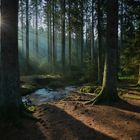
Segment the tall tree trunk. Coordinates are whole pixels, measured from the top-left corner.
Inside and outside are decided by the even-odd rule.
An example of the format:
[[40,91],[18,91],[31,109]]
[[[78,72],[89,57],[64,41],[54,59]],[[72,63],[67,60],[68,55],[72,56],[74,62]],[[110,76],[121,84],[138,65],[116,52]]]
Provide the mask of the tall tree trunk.
[[49,30],[50,38],[49,44],[50,42],[49,47],[49,53],[50,51],[49,56],[49,60],[50,68],[50,72],[52,72],[52,5],[51,7],[52,1],[50,1],[50,18],[49,16],[50,20],[50,27],[49,25],[50,29],[49,27],[50,32]]
[[22,105],[21,98],[19,91],[19,72],[18,53],[18,0],[15,0],[11,2],[11,0],[2,0],[1,3],[1,15],[5,24],[4,23],[1,27],[1,71],[0,75],[1,79],[0,92],[0,116],[10,117],[14,117],[18,115],[19,115],[20,109],[21,103]]
[[36,0],[35,5],[35,12],[36,16],[35,14],[36,19],[35,22],[36,26],[35,24],[36,27],[35,40],[36,51],[36,55],[37,57],[39,52],[38,39],[38,11],[39,13],[38,8],[38,0]]
[[21,34],[22,48],[22,52],[24,55],[24,16],[23,18],[24,14],[23,1],[24,0],[21,0]]
[[104,73],[103,80],[102,89],[98,96],[94,99],[91,101],[95,103],[106,102],[106,103],[118,101],[119,99],[117,92],[117,59],[118,39],[118,0],[107,0],[107,40],[106,53],[105,58]]
[[[123,28],[124,24],[123,26],[124,22],[124,14],[123,16],[124,13],[123,0],[121,0],[120,3],[120,45],[118,45],[118,64],[117,62],[118,66],[118,73],[120,69],[120,49],[122,49],[124,44],[123,45],[124,37],[124,26]],[[118,79],[119,81],[119,76]]]
[[123,45],[123,9],[124,11],[123,4],[123,0],[121,0],[120,7],[121,12],[120,15],[121,13],[120,20],[120,46],[122,49]]
[[80,52],[81,50],[80,59],[81,67],[83,64],[83,43],[84,43],[83,39],[84,39],[83,35],[84,21],[84,13],[83,9],[84,11],[83,1],[81,1],[81,42],[80,47],[81,45],[81,48]]
[[68,14],[69,26],[68,24],[69,28],[69,67],[71,67],[71,4],[70,0],[69,1],[68,5],[69,3],[69,9]]
[[88,23],[87,22],[88,18],[87,14],[88,12],[88,4],[86,2],[85,15],[85,21],[86,19],[85,24],[85,46],[87,49],[88,45]]
[[55,1],[53,0],[52,9],[53,11],[52,12],[53,16],[52,14],[53,18],[53,33],[52,46],[52,59],[53,67],[52,65],[53,69],[52,67],[53,73],[55,70],[55,65],[56,61],[55,63],[56,59],[55,61],[56,57],[55,59],[56,54],[55,41]]
[[101,36],[102,32],[101,20],[102,16],[101,5],[101,0],[98,0],[97,5],[97,11],[98,23],[97,27],[98,33],[98,83],[101,84],[102,82],[103,73],[102,68],[102,34]]
[[76,31],[76,38],[75,36],[76,42],[75,41],[76,45],[76,62],[78,66],[79,64],[79,57],[80,59],[79,54],[79,34],[77,29]]
[[94,60],[95,62],[94,57],[94,0],[92,0],[92,17],[91,30],[91,52],[90,50],[91,54],[91,64],[93,64]]
[[36,50],[35,41],[36,41],[35,34],[35,27],[36,29],[35,24],[35,10],[32,15],[33,17],[33,47],[35,51],[36,54]]
[[[48,34],[47,32],[48,38],[47,36],[48,40],[48,65],[50,62],[50,16],[49,18],[50,12],[49,14],[50,10],[49,6],[47,6],[47,28]],[[50,4],[48,3],[47,3],[48,5]]]
[[29,0],[26,0],[26,63],[27,67],[26,71],[28,74],[29,68]]
[[66,11],[65,6],[65,0],[62,0],[61,4],[62,12],[62,55],[61,53],[62,57],[61,55],[62,67],[64,73],[65,71],[65,9]]

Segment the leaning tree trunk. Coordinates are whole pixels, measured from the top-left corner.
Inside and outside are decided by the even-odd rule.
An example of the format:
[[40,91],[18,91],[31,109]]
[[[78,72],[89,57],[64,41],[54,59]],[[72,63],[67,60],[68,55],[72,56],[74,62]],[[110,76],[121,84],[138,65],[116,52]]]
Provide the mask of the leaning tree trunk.
[[22,103],[21,101],[21,97],[19,91],[19,72],[18,53],[18,0],[10,1],[12,0],[2,0],[1,3],[1,15],[4,22],[1,27],[1,71],[0,75],[1,79],[0,92],[0,115],[6,117],[14,117],[18,115],[20,110],[20,107]]
[[117,59],[118,39],[118,0],[108,0],[107,3],[107,42],[106,53],[105,60],[104,71],[103,80],[102,89],[98,96],[93,100],[91,101],[95,103],[107,102],[105,103],[113,102],[117,101],[119,98],[117,92]]

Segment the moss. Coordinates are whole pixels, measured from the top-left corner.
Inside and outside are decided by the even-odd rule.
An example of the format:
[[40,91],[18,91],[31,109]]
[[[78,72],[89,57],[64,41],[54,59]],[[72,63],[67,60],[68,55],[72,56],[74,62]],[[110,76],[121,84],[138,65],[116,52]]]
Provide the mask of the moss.
[[122,96],[123,98],[127,98],[131,99],[140,100],[140,96],[134,95],[130,94],[132,95],[128,94],[123,94]]
[[119,76],[119,80],[134,80],[135,78],[135,76]]
[[80,92],[87,93],[93,93],[95,89],[95,88],[91,86],[84,86],[80,88]]
[[117,102],[121,101],[120,100],[119,96],[118,95],[117,90],[110,88],[104,88],[98,87],[95,91],[96,94],[97,92],[97,96],[95,97],[91,100],[85,103],[86,104],[111,104]]
[[28,83],[21,85],[20,90],[21,95],[23,96],[29,94],[33,92],[37,89],[39,88],[39,86],[34,84],[26,84]]
[[27,109],[32,112],[35,112],[36,109],[35,106],[29,106]]

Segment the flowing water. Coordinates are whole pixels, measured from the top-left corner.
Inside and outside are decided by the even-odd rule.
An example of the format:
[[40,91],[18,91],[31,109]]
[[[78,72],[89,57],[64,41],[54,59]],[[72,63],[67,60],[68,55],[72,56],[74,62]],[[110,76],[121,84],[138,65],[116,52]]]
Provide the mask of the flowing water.
[[59,100],[60,100],[67,96],[73,91],[76,89],[74,86],[69,86],[67,87],[63,88],[65,89],[60,89],[52,90],[54,89],[45,88],[39,89],[29,95],[23,97],[22,100],[23,102],[28,104],[39,105],[44,104],[48,102]]

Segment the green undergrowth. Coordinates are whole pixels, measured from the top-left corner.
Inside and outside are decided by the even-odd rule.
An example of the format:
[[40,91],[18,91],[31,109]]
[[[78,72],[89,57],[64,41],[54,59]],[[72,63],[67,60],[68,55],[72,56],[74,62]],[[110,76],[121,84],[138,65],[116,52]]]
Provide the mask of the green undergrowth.
[[127,98],[136,100],[140,100],[140,96],[135,95],[131,94],[124,94],[123,93],[122,98]]
[[40,86],[36,84],[24,83],[26,84],[22,84],[20,88],[21,95],[23,96],[29,94],[33,92],[39,88],[40,88]]
[[29,105],[23,104],[24,108],[23,106],[24,110],[25,110],[30,113],[32,113],[36,111],[36,106],[32,105]]
[[135,80],[135,76],[119,76],[119,80]]
[[87,93],[93,93],[95,89],[95,87],[91,86],[84,86],[80,88],[80,92]]
[[101,86],[95,86],[91,85],[93,86],[89,85],[84,85],[86,86],[82,86],[80,89],[80,92],[85,93],[93,93],[98,94],[101,90]]

